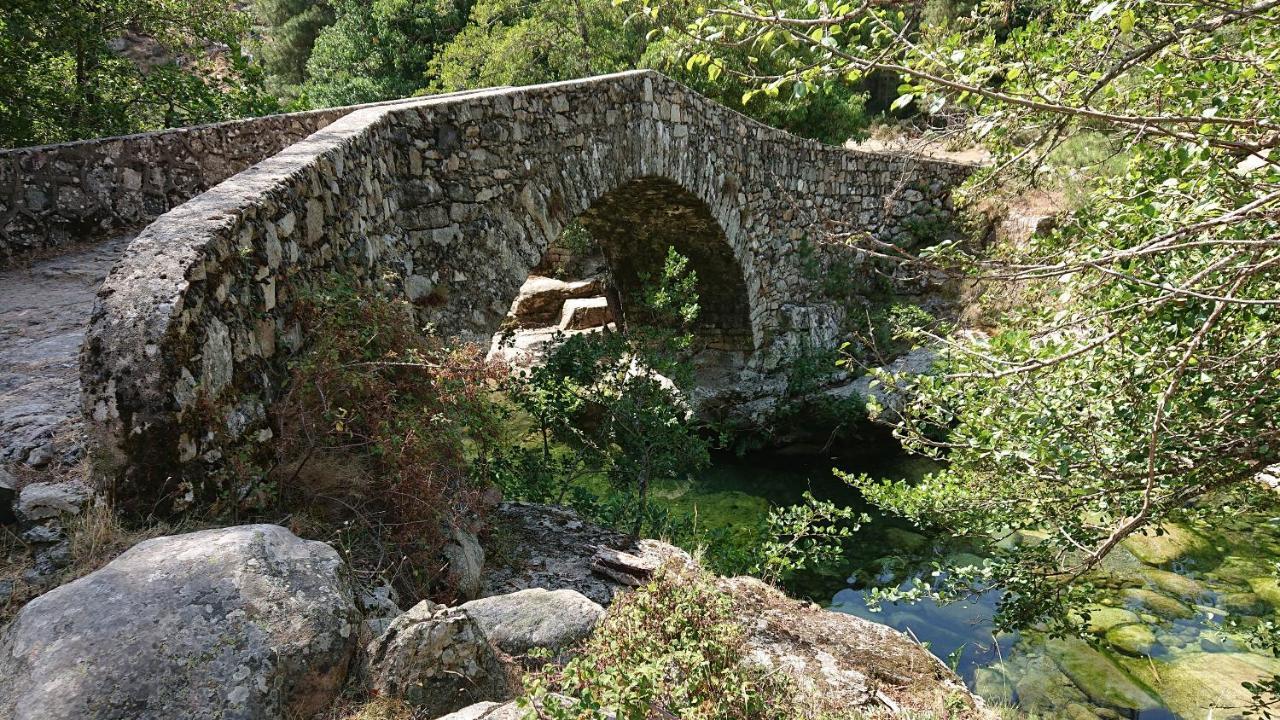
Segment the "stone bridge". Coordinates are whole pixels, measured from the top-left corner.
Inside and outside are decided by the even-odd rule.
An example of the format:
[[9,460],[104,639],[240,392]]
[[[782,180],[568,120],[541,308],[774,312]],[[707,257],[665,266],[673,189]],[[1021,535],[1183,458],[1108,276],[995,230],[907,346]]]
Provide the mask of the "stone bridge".
[[228,453],[270,439],[269,411],[288,381],[289,359],[308,344],[293,308],[300,291],[334,271],[369,291],[408,298],[422,319],[455,336],[486,338],[498,328],[521,284],[567,225],[578,219],[603,246],[624,311],[646,273],[671,245],[692,259],[703,307],[697,332],[706,347],[726,353],[737,380],[768,378],[804,343],[830,347],[838,337],[842,309],[817,290],[826,252],[810,241],[832,229],[863,231],[888,240],[902,240],[946,217],[950,188],[970,171],[970,167],[914,157],[860,153],[806,141],[756,123],[654,72],[638,71],[571,82],[425,98],[347,110],[332,123],[164,214],[132,240],[100,289],[80,359],[83,406],[100,467],[117,479],[116,494],[165,509],[186,498],[207,496]]

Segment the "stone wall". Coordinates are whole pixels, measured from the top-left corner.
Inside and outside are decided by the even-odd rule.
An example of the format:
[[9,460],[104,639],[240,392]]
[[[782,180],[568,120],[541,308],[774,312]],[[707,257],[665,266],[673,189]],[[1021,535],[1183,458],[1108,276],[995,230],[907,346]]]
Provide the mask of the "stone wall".
[[0,150],[0,267],[76,242],[91,241],[137,228],[209,188],[355,110],[354,106],[255,118],[147,133],[36,147]]
[[266,417],[288,381],[288,359],[306,345],[293,302],[307,286],[333,271],[367,290],[407,297],[427,320],[449,334],[485,339],[497,329],[524,279],[569,222],[585,214],[595,223],[627,223],[609,208],[646,207],[698,220],[697,233],[662,226],[605,250],[619,261],[637,260],[670,243],[689,252],[715,299],[717,325],[740,332],[750,357],[744,372],[767,374],[799,337],[822,343],[834,340],[834,305],[818,296],[800,266],[800,248],[814,231],[845,223],[890,239],[911,232],[911,223],[947,212],[949,188],[971,170],[967,166],[847,151],[795,138],[726,109],[653,72],[633,72],[572,82],[492,91],[359,110],[161,217],[138,236],[102,288],[82,357],[83,398],[100,459],[118,470],[117,497],[156,509],[172,508],[227,490],[217,472],[229,451],[271,437]]

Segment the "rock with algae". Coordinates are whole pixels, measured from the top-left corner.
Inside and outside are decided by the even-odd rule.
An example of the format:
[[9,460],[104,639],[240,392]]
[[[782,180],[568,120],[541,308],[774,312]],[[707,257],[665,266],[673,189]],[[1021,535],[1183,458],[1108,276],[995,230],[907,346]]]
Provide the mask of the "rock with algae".
[[1143,711],[1158,708],[1161,704],[1150,691],[1137,682],[1122,668],[1103,654],[1082,641],[1076,640],[1051,640],[1046,643],[1047,652],[1064,675],[1095,704],[1120,710]]

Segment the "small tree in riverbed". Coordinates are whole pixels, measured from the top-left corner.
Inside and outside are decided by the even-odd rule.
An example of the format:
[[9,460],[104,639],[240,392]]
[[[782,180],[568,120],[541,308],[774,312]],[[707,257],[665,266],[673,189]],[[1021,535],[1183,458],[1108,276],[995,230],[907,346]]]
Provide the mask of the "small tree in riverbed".
[[[625,511],[629,531],[638,536],[650,514],[649,491],[655,481],[680,478],[708,464],[707,443],[700,436],[682,392],[692,380],[687,351],[691,343],[690,327],[698,316],[697,277],[684,256],[669,248],[662,269],[647,279],[647,289],[642,293],[635,320],[624,332],[608,331],[558,337],[543,365],[513,376],[507,393],[514,403],[535,421],[542,463],[530,462],[526,452],[508,449],[490,460],[492,467],[513,469],[547,478],[566,472],[598,472],[629,496]],[[542,482],[543,498],[562,500],[571,478],[561,474],[559,481]],[[576,456],[570,462],[552,456],[551,441],[571,447]],[[504,478],[529,490],[528,478]]]

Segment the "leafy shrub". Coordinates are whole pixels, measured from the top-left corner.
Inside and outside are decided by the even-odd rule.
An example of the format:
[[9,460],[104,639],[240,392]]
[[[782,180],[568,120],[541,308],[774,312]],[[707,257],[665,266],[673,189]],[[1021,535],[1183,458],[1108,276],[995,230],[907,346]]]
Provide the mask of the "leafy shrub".
[[[787,679],[744,663],[746,644],[743,630],[736,622],[730,597],[716,589],[706,575],[694,570],[667,566],[650,583],[616,600],[602,623],[582,647],[579,655],[562,667],[551,666],[528,679],[522,705],[531,709],[529,717],[560,720],[583,720],[612,717],[622,720],[677,717],[689,720],[792,720],[797,717],[793,689]],[[573,699],[565,704],[549,697],[552,692]]]

